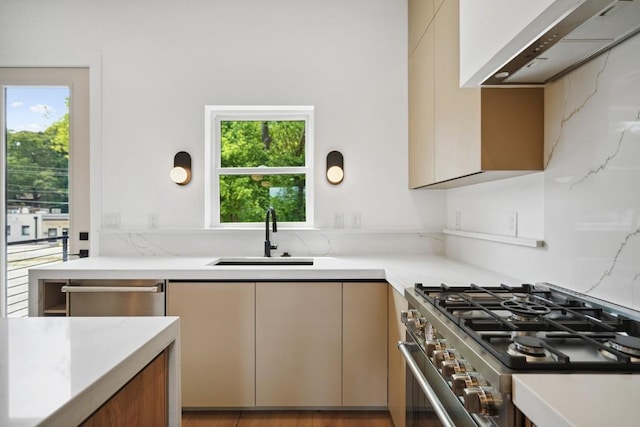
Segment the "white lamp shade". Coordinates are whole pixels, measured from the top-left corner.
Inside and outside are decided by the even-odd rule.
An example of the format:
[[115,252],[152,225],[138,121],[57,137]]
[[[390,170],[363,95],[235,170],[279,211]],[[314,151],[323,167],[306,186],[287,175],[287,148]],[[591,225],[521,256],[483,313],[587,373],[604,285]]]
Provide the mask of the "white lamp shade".
[[172,181],[178,184],[182,184],[186,182],[188,178],[188,173],[186,169],[182,167],[178,166],[175,167],[170,170],[170,177]]
[[344,176],[344,172],[342,168],[338,166],[331,166],[327,171],[327,178],[329,182],[335,184],[339,183],[343,180]]

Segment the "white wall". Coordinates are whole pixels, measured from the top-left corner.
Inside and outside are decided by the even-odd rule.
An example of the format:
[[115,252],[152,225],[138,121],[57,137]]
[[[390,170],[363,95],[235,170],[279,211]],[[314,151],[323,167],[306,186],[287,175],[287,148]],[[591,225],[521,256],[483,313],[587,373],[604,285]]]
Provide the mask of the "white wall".
[[[493,183],[482,184],[448,191],[447,213],[449,226],[456,211],[462,211],[463,227],[466,213],[477,216],[477,208],[519,212],[520,232],[528,237],[544,238],[546,247],[535,249],[448,236],[446,243],[447,255],[521,278],[526,282],[547,281],[630,307],[640,308],[640,149],[640,36],[635,36],[615,48],[548,86],[545,90],[545,151],[547,168],[544,173]],[[486,227],[489,220],[481,218],[472,227]]]
[[[185,0],[116,0],[104,1],[68,0],[54,1],[22,0],[0,2],[0,55],[33,58],[67,57],[78,52],[101,55],[102,125],[102,145],[95,170],[102,170],[102,176],[91,190],[101,192],[99,202],[92,204],[92,217],[103,218],[103,214],[119,214],[122,229],[147,229],[150,214],[158,214],[161,229],[202,229],[204,221],[204,104],[286,104],[315,106],[316,228],[333,228],[334,212],[344,212],[347,227],[353,214],[360,213],[363,230],[439,230],[444,225],[444,191],[410,192],[407,183],[407,12],[405,0]],[[193,158],[193,181],[183,188],[172,183],[168,177],[174,153],[181,150],[189,151]],[[326,154],[334,148],[343,152],[345,159],[345,183],[332,187],[322,178]],[[92,230],[102,227],[93,223]]]

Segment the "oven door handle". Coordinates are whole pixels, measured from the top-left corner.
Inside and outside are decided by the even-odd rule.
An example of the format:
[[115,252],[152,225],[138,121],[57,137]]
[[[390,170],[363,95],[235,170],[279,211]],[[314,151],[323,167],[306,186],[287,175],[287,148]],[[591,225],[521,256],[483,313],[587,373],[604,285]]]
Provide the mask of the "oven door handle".
[[438,398],[435,392],[426,379],[412,356],[410,348],[414,348],[414,351],[418,349],[418,344],[400,341],[398,343],[398,348],[421,388],[429,401],[442,425],[445,427],[455,427],[455,424],[449,416],[446,410]]
[[107,286],[62,286],[60,291],[70,293],[129,293],[133,292],[154,293],[162,292],[162,285],[157,285],[155,286],[141,286],[137,287],[125,286],[121,287]]

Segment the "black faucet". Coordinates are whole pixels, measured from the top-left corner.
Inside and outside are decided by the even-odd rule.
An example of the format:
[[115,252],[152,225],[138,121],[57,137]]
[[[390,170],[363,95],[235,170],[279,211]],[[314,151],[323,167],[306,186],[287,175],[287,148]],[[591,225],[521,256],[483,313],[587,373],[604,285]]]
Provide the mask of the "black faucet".
[[276,212],[273,207],[269,207],[266,211],[265,228],[264,256],[265,257],[271,257],[271,249],[277,249],[277,245],[272,245],[270,241],[269,223],[270,215],[272,222],[272,229],[273,233],[277,233],[277,227]]

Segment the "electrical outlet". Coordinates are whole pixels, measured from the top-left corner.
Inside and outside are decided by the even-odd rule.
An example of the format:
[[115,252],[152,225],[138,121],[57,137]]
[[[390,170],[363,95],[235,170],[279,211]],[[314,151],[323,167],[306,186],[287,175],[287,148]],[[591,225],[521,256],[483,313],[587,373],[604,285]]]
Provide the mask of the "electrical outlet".
[[460,211],[456,211],[455,214],[455,218],[454,229],[457,230],[461,230],[461,213]]
[[518,219],[517,212],[507,212],[507,222],[506,227],[508,236],[517,237],[517,230],[518,222],[517,224]]
[[353,213],[351,217],[351,228],[361,228],[361,213],[359,212],[355,213]]
[[340,212],[336,212],[335,214],[334,212],[334,228],[339,229],[345,228],[344,227],[344,213]]
[[108,229],[117,229],[121,228],[121,217],[119,213],[105,213],[103,216],[103,228]]
[[159,226],[159,215],[154,213],[149,215],[148,225],[150,229],[157,229]]

